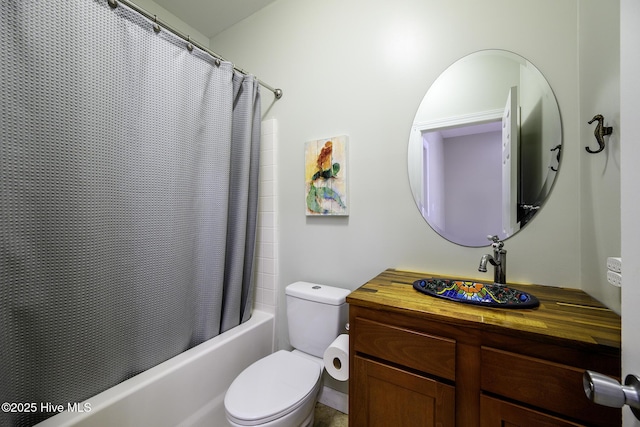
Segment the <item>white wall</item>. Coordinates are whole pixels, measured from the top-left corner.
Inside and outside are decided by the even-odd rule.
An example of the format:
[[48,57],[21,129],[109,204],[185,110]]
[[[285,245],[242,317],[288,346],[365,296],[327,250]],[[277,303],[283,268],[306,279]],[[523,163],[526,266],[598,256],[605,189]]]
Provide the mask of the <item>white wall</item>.
[[181,33],[189,36],[194,41],[205,47],[209,48],[209,39],[187,23],[186,23],[156,3],[152,0],[131,0],[134,4],[151,14],[156,15],[160,22],[170,26]]
[[[620,312],[620,290],[609,285],[606,280],[606,256],[620,256],[621,247],[620,208],[620,58],[620,1],[581,0],[579,4],[580,28],[580,107],[581,113],[579,125],[580,137],[579,157],[581,162],[581,272],[583,289],[615,310]],[[593,135],[595,124],[588,124],[595,114],[603,114],[607,126],[614,127],[613,134],[605,139],[608,147],[600,154],[588,154],[584,147],[589,146],[592,150],[599,147]]]
[[[509,259],[507,277],[512,281],[585,288],[616,309],[620,305],[616,293],[593,271],[603,262],[602,255],[592,252],[590,245],[606,247],[609,253],[619,246],[618,235],[600,235],[598,230],[619,228],[619,214],[584,220],[588,190],[582,191],[584,152],[585,115],[581,111],[579,73],[580,56],[579,33],[579,1],[458,0],[449,2],[417,0],[392,1],[280,0],[210,41],[212,48],[224,56],[233,59],[265,81],[284,90],[284,97],[275,103],[265,90],[265,116],[278,118],[278,204],[280,261],[279,314],[283,314],[284,285],[297,280],[314,281],[354,289],[386,268],[391,267],[491,279],[476,270],[480,258],[488,248],[466,248],[447,242],[430,229],[421,217],[411,195],[407,175],[407,143],[412,122],[419,103],[434,79],[455,60],[476,50],[491,48],[511,50],[530,60],[545,75],[557,97],[563,121],[564,143],[563,163],[552,196],[531,224],[505,243]],[[342,134],[350,136],[350,216],[346,218],[306,218],[304,209],[303,148],[305,141]],[[608,18],[598,25],[617,35],[618,20]],[[279,346],[287,347],[286,331],[282,317],[279,321]],[[600,187],[605,186],[598,170],[587,174]],[[614,105],[617,101],[615,93],[602,96]],[[596,70],[609,65],[589,64]],[[618,50],[614,36],[610,50]],[[603,161],[594,156],[587,161]]]

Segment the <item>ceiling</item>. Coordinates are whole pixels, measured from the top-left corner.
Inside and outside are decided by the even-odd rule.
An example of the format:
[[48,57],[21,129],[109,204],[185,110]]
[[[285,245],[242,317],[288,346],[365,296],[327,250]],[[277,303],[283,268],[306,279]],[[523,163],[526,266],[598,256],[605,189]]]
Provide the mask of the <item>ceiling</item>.
[[248,17],[266,6],[274,2],[276,0],[153,0],[158,4],[204,35],[210,38]]

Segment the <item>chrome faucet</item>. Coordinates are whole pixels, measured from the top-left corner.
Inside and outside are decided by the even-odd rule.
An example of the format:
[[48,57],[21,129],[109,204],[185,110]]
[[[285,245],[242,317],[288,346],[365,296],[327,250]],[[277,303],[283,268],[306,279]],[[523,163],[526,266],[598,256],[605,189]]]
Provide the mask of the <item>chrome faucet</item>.
[[503,249],[504,243],[503,241],[499,240],[498,236],[494,235],[490,235],[486,237],[492,242],[491,246],[493,247],[493,255],[489,254],[482,255],[478,270],[481,272],[487,272],[487,262],[489,262],[495,267],[494,272],[494,283],[501,284],[506,284],[506,255],[507,251]]

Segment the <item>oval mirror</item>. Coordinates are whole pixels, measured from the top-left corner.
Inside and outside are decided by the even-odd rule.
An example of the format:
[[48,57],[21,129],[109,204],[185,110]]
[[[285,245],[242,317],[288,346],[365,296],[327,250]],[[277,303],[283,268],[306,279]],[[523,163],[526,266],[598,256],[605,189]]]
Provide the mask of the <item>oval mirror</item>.
[[562,127],[557,101],[548,82],[533,64],[517,54],[501,50],[486,50],[473,53],[459,60],[446,69],[430,87],[419,107],[412,126],[408,150],[408,168],[411,190],[418,208],[429,225],[444,238],[460,245],[476,247],[489,246],[488,234],[505,239],[515,234],[533,219],[549,195],[559,169],[562,146]]

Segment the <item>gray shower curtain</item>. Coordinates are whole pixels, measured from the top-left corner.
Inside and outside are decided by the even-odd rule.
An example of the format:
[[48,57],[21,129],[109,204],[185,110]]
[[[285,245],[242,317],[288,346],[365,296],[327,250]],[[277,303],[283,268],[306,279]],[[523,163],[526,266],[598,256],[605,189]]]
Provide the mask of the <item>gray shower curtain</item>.
[[200,50],[188,51],[186,42],[165,30],[155,33],[150,21],[122,5],[113,10],[103,0],[29,1],[9,0],[0,2],[0,86],[1,113],[0,172],[0,402],[35,403],[34,407],[15,407],[0,411],[1,426],[29,425],[55,414],[40,410],[43,402],[65,405],[85,399],[249,319],[252,304],[252,274],[257,212],[260,121],[260,103],[257,79],[235,72],[231,63],[219,63]]

